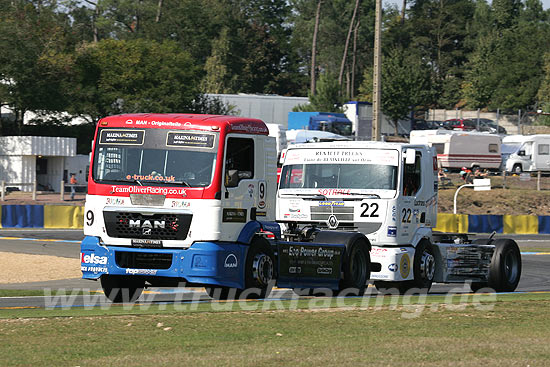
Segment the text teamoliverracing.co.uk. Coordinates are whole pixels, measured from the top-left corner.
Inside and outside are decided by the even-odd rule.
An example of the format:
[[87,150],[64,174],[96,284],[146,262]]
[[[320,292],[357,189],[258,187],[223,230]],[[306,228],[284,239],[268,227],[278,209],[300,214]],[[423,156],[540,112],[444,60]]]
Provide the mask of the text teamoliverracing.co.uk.
[[111,193],[125,193],[148,194],[152,194],[175,195],[185,195],[186,193],[185,189],[181,188],[165,188],[161,187],[139,186],[131,186],[125,187],[111,186]]

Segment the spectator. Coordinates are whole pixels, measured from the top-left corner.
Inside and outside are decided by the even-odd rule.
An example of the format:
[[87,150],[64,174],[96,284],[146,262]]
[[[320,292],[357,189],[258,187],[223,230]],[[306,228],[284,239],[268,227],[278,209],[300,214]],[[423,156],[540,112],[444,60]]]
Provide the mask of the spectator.
[[74,173],[71,173],[70,182],[71,189],[71,193],[70,196],[71,200],[74,200],[76,190],[75,185],[77,184],[77,180]]

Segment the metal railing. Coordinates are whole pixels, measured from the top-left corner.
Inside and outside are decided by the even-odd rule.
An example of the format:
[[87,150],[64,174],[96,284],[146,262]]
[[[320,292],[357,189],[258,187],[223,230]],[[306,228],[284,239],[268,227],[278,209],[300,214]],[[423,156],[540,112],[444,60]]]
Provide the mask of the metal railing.
[[3,201],[5,200],[7,185],[9,185],[9,187],[18,186],[32,186],[32,199],[36,201],[37,189],[37,183],[36,181],[31,183],[18,183],[20,182],[12,183],[7,183],[3,180],[1,181],[0,182],[0,200]]

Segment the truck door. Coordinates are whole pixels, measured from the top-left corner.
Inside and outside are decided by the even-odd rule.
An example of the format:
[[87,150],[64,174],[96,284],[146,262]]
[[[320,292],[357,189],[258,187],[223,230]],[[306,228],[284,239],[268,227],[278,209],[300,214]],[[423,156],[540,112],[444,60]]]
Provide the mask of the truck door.
[[535,170],[550,170],[550,141],[540,141],[536,143],[536,153],[534,156],[534,160]]
[[221,240],[235,241],[244,225],[251,220],[251,213],[257,199],[258,193],[258,175],[262,173],[257,171],[255,164],[255,137],[251,136],[228,136],[225,146],[224,177],[222,192],[222,231]]

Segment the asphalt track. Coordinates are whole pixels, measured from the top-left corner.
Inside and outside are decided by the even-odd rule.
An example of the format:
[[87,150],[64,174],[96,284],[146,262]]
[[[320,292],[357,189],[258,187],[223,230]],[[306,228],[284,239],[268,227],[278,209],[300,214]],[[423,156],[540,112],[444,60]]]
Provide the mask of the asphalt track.
[[[5,309],[24,308],[105,307],[110,304],[100,291],[100,286],[99,282],[75,278],[41,282],[9,284],[0,284],[0,289],[30,289],[45,290],[45,296],[23,297],[0,297],[0,310]],[[0,229],[0,252],[9,252],[48,255],[72,258],[78,258],[80,253],[80,242],[83,237],[82,230],[48,230],[38,229],[22,230]],[[523,266],[521,279],[516,292],[550,292],[550,235],[497,235],[497,237],[506,237],[515,239],[522,248],[522,258]],[[212,301],[201,288],[152,288],[145,291],[140,300],[140,304],[187,304],[207,302]],[[468,287],[464,287],[460,284],[450,285],[435,284],[429,292],[434,295],[453,293],[469,292]],[[84,290],[98,291],[86,296],[56,297],[57,289],[64,289],[69,292]],[[283,289],[274,289],[269,298],[273,300],[288,299],[295,297],[292,291]],[[368,292],[377,293],[374,289],[370,288]]]

